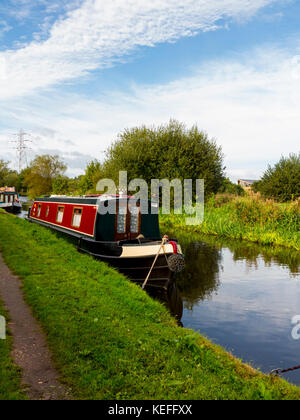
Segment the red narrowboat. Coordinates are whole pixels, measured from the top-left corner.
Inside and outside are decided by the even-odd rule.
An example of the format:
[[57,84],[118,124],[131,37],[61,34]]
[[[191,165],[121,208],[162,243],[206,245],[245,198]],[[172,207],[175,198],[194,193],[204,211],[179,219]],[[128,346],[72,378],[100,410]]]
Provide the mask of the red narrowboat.
[[[78,250],[106,262],[115,267],[133,281],[145,287],[148,291],[161,290],[165,293],[170,294],[174,287],[175,273],[181,270],[184,265],[184,258],[180,246],[176,240],[170,240],[166,237],[162,238],[160,232],[158,211],[151,211],[159,205],[150,201],[146,203],[149,211],[145,215],[141,208],[141,202],[137,202],[133,207],[129,196],[122,196],[102,195],[98,196],[70,197],[64,196],[53,196],[36,199],[27,216],[30,221],[63,233],[75,239],[77,243]],[[104,213],[101,209],[110,207],[116,211]]]
[[22,209],[22,206],[19,199],[19,194],[16,192],[14,187],[3,187],[1,188],[0,189],[0,208],[5,210],[8,212],[15,214],[21,213]]

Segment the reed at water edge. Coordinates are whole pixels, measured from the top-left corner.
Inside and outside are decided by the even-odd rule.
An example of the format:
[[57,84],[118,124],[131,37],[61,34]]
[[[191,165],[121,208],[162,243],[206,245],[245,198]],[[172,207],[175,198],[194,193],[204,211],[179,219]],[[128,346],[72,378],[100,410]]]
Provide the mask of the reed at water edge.
[[278,245],[295,249],[300,251],[300,199],[286,204],[277,203],[273,200],[264,200],[258,195],[252,195],[241,197],[229,194],[219,194],[210,198],[205,205],[205,214],[203,224],[192,226],[187,226],[185,220],[186,214],[177,215],[173,213],[169,215],[161,215],[161,225],[164,230],[180,229],[223,237],[250,241],[266,245]]

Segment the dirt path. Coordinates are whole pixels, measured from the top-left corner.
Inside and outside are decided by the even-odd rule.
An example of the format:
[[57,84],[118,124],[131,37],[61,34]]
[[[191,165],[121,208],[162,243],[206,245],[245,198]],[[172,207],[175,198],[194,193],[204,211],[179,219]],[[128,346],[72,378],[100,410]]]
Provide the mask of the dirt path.
[[67,390],[58,380],[58,374],[55,369],[52,362],[50,353],[48,349],[45,336],[36,320],[33,316],[29,307],[25,302],[21,288],[21,282],[17,277],[13,275],[5,264],[0,253],[0,295],[10,315],[11,322],[9,327],[13,335],[14,346],[12,356],[16,364],[23,369],[23,383],[26,387],[27,393],[30,399],[37,400],[50,400],[69,399],[69,395]]

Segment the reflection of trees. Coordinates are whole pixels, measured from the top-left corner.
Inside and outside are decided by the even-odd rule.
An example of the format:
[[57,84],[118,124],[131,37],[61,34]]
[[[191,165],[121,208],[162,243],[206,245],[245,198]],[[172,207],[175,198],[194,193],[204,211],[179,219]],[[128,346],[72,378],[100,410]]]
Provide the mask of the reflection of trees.
[[246,259],[251,267],[256,267],[258,257],[262,257],[266,265],[269,267],[274,263],[284,266],[288,267],[290,271],[291,276],[297,276],[300,271],[300,252],[294,249],[289,249],[278,247],[263,247],[255,244],[250,246],[247,244],[242,244],[237,247],[236,245],[232,246],[229,245],[229,249],[233,252],[233,260]]
[[180,241],[185,255],[186,262],[186,266],[184,271],[177,276],[177,284],[186,306],[190,309],[201,300],[207,299],[211,298],[212,294],[217,291],[220,284],[219,278],[219,274],[221,259],[221,251],[203,242],[195,241],[185,244]]
[[254,268],[258,269],[258,258],[262,257],[267,267],[271,267],[271,265],[275,263],[289,268],[291,276],[297,276],[300,271],[300,252],[292,248],[286,248],[278,246],[275,247],[271,246],[264,246],[257,244],[244,241],[224,241],[210,238],[209,243],[211,243],[211,239],[215,245],[218,243],[218,246],[227,248],[232,252],[234,261],[242,260],[246,260],[248,267]]
[[186,267],[184,271],[177,276],[177,284],[181,294],[185,301],[187,307],[191,309],[201,300],[210,299],[220,286],[219,272],[221,268],[222,248],[226,248],[230,250],[234,261],[245,260],[248,267],[259,269],[258,258],[262,258],[267,266],[272,266],[272,264],[278,264],[289,268],[291,276],[297,276],[300,272],[300,252],[291,248],[264,246],[244,241],[231,240],[197,234],[188,234],[182,231],[176,234],[185,254],[186,262]]

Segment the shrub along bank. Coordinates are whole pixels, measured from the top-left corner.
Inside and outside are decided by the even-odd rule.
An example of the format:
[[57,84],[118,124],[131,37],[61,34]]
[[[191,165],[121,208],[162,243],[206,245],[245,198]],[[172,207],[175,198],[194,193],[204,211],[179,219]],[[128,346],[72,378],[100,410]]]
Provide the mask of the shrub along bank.
[[211,198],[205,205],[205,215],[203,223],[195,226],[187,226],[185,221],[186,215],[161,215],[161,224],[164,231],[171,231],[175,229],[180,229],[191,232],[196,232],[224,237],[251,241],[266,245],[279,245],[300,250],[300,200],[286,204],[279,204],[271,200],[263,200],[256,196],[239,197],[226,194],[221,194]]

